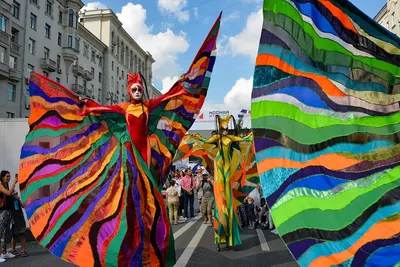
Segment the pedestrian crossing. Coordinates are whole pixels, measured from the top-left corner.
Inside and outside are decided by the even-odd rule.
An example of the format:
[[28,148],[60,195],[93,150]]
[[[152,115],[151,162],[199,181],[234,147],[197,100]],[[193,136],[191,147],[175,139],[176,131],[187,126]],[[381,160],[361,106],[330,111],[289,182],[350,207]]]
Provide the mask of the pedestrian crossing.
[[209,227],[209,225],[203,224],[203,220],[198,215],[194,221],[175,226],[173,227],[175,242],[176,257],[177,261],[175,267],[219,266],[224,265],[235,267],[244,266],[248,267],[257,266],[268,266],[281,267],[285,266],[289,267],[298,265],[295,261],[278,235],[273,234],[269,230],[257,228],[256,230],[242,229],[242,244],[234,247],[228,251],[224,250],[225,246],[221,246],[221,252],[217,252],[217,247],[214,243],[214,238],[213,227]]

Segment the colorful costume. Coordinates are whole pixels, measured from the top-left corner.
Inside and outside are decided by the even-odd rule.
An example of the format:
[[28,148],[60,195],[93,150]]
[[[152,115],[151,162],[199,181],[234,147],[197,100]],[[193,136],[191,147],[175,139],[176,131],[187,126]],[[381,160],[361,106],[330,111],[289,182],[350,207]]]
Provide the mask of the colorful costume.
[[[216,204],[215,207],[215,219],[214,223],[215,233],[215,243],[227,243],[229,246],[241,244],[237,211],[237,207],[241,205],[246,195],[254,189],[258,182],[258,178],[252,146],[252,133],[242,138],[235,135],[227,135],[217,134],[207,140],[199,135],[187,135],[182,141],[175,156],[174,160],[180,160],[192,156],[201,158],[202,165],[206,167],[209,172],[214,174],[214,192]],[[221,119],[217,115],[217,120],[220,124],[222,128],[226,128],[231,118],[231,115]]]
[[324,1],[320,0],[266,0],[263,7],[264,21],[255,69],[251,111],[258,169],[261,181],[273,219],[279,233],[301,266],[394,266],[400,263],[400,169],[399,165],[400,131],[399,93],[400,85],[400,40],[357,9],[349,1],[339,0]]
[[[89,99],[82,99],[73,92],[38,74],[32,74],[30,85],[31,115],[29,120],[30,130],[22,147],[19,177],[22,198],[26,205],[26,212],[32,232],[41,245],[49,249],[51,253],[69,262],[82,266],[162,266],[175,264],[173,238],[164,203],[160,191],[174,154],[181,140],[194,121],[201,108],[206,96],[215,59],[216,41],[218,34],[220,20],[219,16],[188,71],[176,82],[168,93],[154,100],[138,101],[103,107]],[[138,76],[130,75],[128,81],[128,89],[134,83],[141,85]]]

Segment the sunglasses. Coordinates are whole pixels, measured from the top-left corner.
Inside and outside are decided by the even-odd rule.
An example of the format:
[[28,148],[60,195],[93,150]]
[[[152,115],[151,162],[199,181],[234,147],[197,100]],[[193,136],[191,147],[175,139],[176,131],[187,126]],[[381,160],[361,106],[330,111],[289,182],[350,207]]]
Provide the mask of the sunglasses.
[[132,88],[132,90],[131,88],[132,92],[143,92],[143,89],[139,88]]

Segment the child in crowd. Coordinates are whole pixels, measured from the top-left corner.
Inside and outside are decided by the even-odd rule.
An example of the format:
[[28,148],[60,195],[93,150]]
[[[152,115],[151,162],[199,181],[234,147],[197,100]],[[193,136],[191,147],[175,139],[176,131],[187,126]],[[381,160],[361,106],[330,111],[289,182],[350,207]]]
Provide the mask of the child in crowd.
[[255,223],[256,217],[255,213],[254,200],[252,197],[248,197],[247,199],[247,203],[245,204],[246,214],[246,215],[249,225],[248,229],[254,229],[255,227]]

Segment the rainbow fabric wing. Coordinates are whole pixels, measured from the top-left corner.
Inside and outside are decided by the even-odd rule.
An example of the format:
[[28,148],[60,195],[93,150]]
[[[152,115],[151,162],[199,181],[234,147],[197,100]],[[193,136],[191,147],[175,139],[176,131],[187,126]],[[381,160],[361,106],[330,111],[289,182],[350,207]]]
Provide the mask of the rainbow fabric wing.
[[174,162],[185,159],[190,157],[194,157],[198,159],[198,160],[206,169],[210,174],[214,174],[214,160],[218,152],[218,147],[214,144],[210,144],[206,143],[207,139],[198,134],[186,134],[179,145],[173,160]]
[[[126,125],[125,116],[118,113],[108,113],[101,115],[82,115],[85,109],[86,102],[81,100],[76,94],[46,78],[35,73],[31,78],[30,86],[31,114],[29,121],[30,129],[22,148],[19,175],[20,189],[31,231],[40,244],[45,247],[53,254],[67,261],[80,266],[147,266],[150,260],[152,264],[164,265],[165,249],[168,245],[169,235],[168,222],[162,197],[150,181],[151,173],[131,141]],[[146,238],[142,233],[149,233],[154,238]]]
[[220,14],[210,31],[189,69],[173,86],[168,93],[163,97],[166,99],[157,104],[157,107],[150,112],[149,121],[149,134],[151,137],[151,155],[154,168],[152,169],[154,176],[158,177],[161,185],[163,184],[167,173],[179,145],[182,139],[194,122],[198,115],[206,97],[214,64],[216,57],[216,43],[219,31],[221,16]]
[[394,266],[400,263],[400,185],[399,148],[400,114],[399,110],[400,90],[400,40],[357,9],[349,1],[337,0],[328,1],[316,0],[265,0],[263,7],[264,22],[255,67],[251,114],[255,140],[256,157],[262,185],[277,230],[301,266]]

